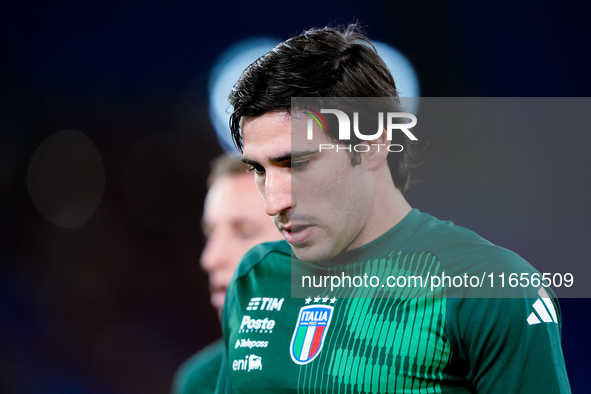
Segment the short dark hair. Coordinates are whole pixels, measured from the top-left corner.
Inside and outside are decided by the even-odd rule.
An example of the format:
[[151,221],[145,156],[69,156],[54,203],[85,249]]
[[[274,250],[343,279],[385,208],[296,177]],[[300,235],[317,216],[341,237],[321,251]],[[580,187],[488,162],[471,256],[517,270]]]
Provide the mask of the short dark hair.
[[[394,80],[387,66],[378,54],[374,46],[362,32],[358,24],[351,24],[345,27],[337,27],[313,28],[280,44],[247,67],[235,85],[229,97],[233,110],[230,119],[230,127],[235,145],[241,152],[243,147],[240,128],[243,122],[270,112],[291,112],[291,97],[337,98],[362,97],[389,98],[387,111],[402,112]],[[393,143],[404,145],[404,150],[396,154],[390,154],[389,161],[395,186],[404,192],[409,182],[410,174],[409,151],[410,145],[404,136],[393,136]],[[361,158],[359,153],[351,152],[351,165],[360,164]],[[329,138],[337,142],[337,136],[329,133]],[[339,130],[333,126],[330,130]]]

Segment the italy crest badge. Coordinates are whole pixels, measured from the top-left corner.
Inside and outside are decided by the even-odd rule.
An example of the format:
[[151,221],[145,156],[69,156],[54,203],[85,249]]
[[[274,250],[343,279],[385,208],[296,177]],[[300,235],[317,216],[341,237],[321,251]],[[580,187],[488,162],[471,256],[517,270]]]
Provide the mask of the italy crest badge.
[[290,345],[290,354],[292,359],[296,364],[303,365],[311,362],[320,354],[327,331],[329,327],[334,307],[327,305],[311,305],[301,307]]

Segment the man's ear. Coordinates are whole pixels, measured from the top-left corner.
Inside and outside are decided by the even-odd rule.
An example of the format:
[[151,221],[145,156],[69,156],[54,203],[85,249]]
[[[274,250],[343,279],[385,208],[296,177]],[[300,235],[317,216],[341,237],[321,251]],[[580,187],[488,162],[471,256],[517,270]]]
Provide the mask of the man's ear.
[[388,148],[392,142],[387,137],[387,132],[385,128],[380,137],[374,140],[370,141],[364,141],[364,143],[370,147],[369,151],[363,153],[362,160],[366,162],[370,169],[378,168],[382,163],[386,162],[389,152]]

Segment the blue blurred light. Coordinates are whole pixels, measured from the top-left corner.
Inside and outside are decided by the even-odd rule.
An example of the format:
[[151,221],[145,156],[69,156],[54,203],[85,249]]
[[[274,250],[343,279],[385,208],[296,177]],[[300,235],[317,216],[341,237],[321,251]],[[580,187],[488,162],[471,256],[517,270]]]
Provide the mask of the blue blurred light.
[[218,137],[218,139],[222,147],[226,152],[235,154],[236,150],[232,141],[229,129],[229,120],[231,109],[228,100],[228,96],[240,76],[246,67],[263,55],[273,49],[281,40],[268,37],[254,37],[239,42],[233,45],[224,52],[216,62],[211,73],[209,90],[210,92],[210,116]]
[[418,103],[420,94],[418,77],[412,65],[408,59],[398,51],[389,45],[379,42],[373,42],[379,54],[386,63],[395,80],[399,96],[407,99],[401,100],[404,108],[407,111],[416,114],[418,107]]
[[[220,144],[225,151],[231,154],[236,153],[229,129],[229,120],[231,109],[228,100],[228,96],[233,86],[245,68],[261,56],[273,49],[281,40],[268,37],[254,37],[239,42],[224,51],[215,64],[211,73],[209,90],[210,94],[210,117],[217,134]],[[406,111],[415,113],[418,107],[419,85],[417,76],[410,62],[398,51],[386,44],[378,42],[374,42],[375,47],[388,66],[393,75],[396,82],[400,97],[407,97],[412,99],[401,100]]]

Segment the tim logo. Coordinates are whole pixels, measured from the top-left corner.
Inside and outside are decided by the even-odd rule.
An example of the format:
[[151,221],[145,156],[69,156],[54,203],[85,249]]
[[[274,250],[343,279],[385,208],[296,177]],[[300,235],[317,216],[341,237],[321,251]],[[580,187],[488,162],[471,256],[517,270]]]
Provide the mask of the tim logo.
[[247,306],[246,310],[265,310],[270,311],[275,310],[280,311],[285,298],[277,299],[279,298],[259,297],[252,297]]
[[[400,130],[412,141],[419,140],[411,133],[409,129],[415,126],[417,122],[416,116],[410,113],[396,112],[389,112],[384,115],[383,111],[377,113],[378,121],[378,127],[376,132],[372,134],[362,134],[359,128],[359,112],[353,112],[353,131],[356,137],[361,140],[368,141],[374,140],[380,137],[386,128],[387,139],[392,140],[392,134],[393,130]],[[346,141],[351,139],[351,122],[348,115],[343,111],[335,109],[320,109],[320,113],[310,108],[305,107],[306,112],[302,112],[310,117],[307,123],[307,140],[313,140],[313,125],[315,121],[319,125],[321,130],[328,131],[328,126],[322,114],[332,114],[336,116],[339,124],[339,141]],[[410,123],[393,123],[394,119],[410,119]]]
[[333,306],[323,305],[312,305],[301,308],[296,325],[290,346],[290,354],[292,359],[296,364],[303,365],[311,362],[320,354],[326,334],[330,324],[333,310]]
[[262,370],[262,358],[253,354],[247,356],[243,359],[234,360],[232,364],[233,371],[240,371],[240,370],[249,372],[252,370]]

